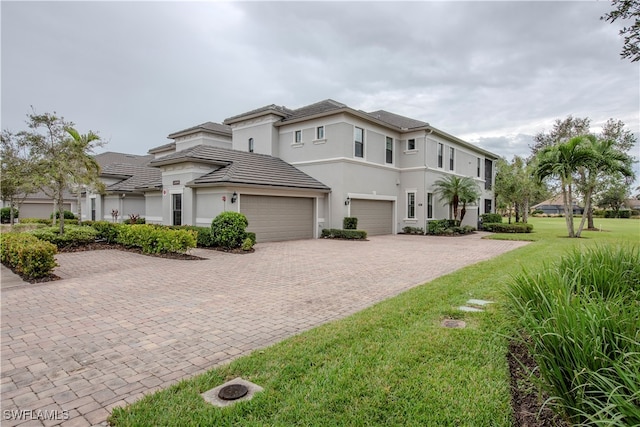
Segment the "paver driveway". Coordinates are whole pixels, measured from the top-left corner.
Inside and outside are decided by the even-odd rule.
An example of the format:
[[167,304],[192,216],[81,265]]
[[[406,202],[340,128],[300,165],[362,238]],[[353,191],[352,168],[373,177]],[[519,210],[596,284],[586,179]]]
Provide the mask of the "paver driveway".
[[[402,235],[373,237],[367,242],[323,240],[312,240],[257,244],[255,253],[240,255],[198,249],[192,253],[209,259],[200,261],[181,261],[150,257],[113,250],[59,254],[56,272],[63,280],[36,285],[2,286],[2,426],[21,424],[11,417],[36,418],[44,410],[66,420],[49,421],[42,424],[71,426],[103,424],[113,407],[132,402],[148,393],[252,351],[328,321],[346,316],[417,285],[467,265],[490,258],[525,244],[521,242],[481,240],[477,234],[458,238],[419,237]],[[42,423],[30,421],[27,425],[38,425]]]

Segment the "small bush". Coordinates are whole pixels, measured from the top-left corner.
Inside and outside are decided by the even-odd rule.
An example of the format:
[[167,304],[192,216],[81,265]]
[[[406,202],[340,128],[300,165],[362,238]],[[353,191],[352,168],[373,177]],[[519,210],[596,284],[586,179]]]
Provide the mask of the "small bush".
[[[5,207],[0,209],[0,222],[4,224],[8,223],[10,222],[11,208],[9,207]],[[19,210],[13,207],[14,219],[17,219],[19,215]]]
[[197,247],[215,247],[215,243],[213,237],[211,228],[194,226],[186,225],[181,226],[167,226],[167,228],[189,230],[197,232]]
[[235,212],[227,211],[220,214],[213,220],[211,228],[215,245],[227,249],[240,248],[247,236],[246,228],[248,225],[248,221],[245,215]]
[[[502,217],[500,214],[494,213],[486,213],[481,215],[481,219],[483,223],[501,223],[502,221]],[[541,210],[540,213],[544,213]]]
[[322,232],[321,237],[326,238],[342,239],[355,240],[363,240],[367,238],[367,233],[363,230],[355,230],[333,229],[323,229]]
[[343,222],[343,229],[348,230],[357,230],[358,218],[354,217],[344,217]]
[[144,224],[137,224],[133,225],[125,225],[119,228],[117,242],[128,247],[137,247],[141,248],[143,253],[148,253],[153,254],[174,252],[177,253],[183,253],[197,245],[197,232],[192,230],[178,230]]
[[456,220],[443,219],[441,220],[429,220],[428,223],[427,234],[432,235],[439,235],[444,234],[445,230],[449,229],[456,226]]
[[482,226],[484,231],[494,232],[499,233],[530,233],[533,229],[533,225],[528,223],[515,223],[511,224],[495,223],[487,223]]
[[424,229],[419,227],[404,226],[403,231],[406,234],[416,234],[423,235],[424,233]]
[[532,215],[537,215],[544,214],[544,211],[539,209],[537,209],[532,212]]
[[241,249],[244,251],[250,251],[253,247],[254,243],[251,238],[247,237],[243,242],[241,246]]
[[54,257],[57,251],[56,246],[48,242],[43,241],[28,233],[5,233],[0,236],[1,245],[0,258],[2,263],[14,269],[18,274],[27,279],[36,279],[48,276],[57,265]]
[[65,227],[65,233],[60,235],[58,227],[49,227],[37,229],[29,232],[31,234],[40,239],[51,243],[55,245],[59,248],[65,248],[81,246],[81,245],[95,242],[99,232],[90,227],[70,226]]
[[[65,220],[70,219],[76,219],[75,215],[70,211],[66,210],[63,211],[63,216]],[[59,211],[55,211],[56,219],[59,219],[60,217]],[[53,219],[53,214],[54,213],[50,214],[50,219]]]
[[146,222],[145,218],[140,216],[139,214],[129,214],[129,219],[126,219],[122,222],[125,224],[145,224]]
[[123,225],[116,223],[105,221],[97,221],[93,222],[89,221],[85,221],[84,224],[89,225],[93,228],[98,232],[97,239],[104,239],[108,243],[112,244],[117,242],[119,230],[123,227]]
[[256,243],[256,234],[253,232],[247,232],[247,238],[251,239],[252,243],[252,245],[255,245]]
[[44,224],[49,226],[53,224],[51,219],[37,218],[23,218],[19,220],[21,224],[34,223]]
[[626,209],[624,210],[619,210],[619,214],[618,217],[621,218],[627,218],[627,219],[631,217],[631,210]]

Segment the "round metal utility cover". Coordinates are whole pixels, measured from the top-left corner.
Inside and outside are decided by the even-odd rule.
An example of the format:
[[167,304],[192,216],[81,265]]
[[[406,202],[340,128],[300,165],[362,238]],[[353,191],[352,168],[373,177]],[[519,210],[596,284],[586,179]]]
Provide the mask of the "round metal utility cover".
[[248,389],[246,386],[239,384],[232,384],[221,388],[217,396],[221,399],[226,400],[236,400],[243,397],[248,394]]

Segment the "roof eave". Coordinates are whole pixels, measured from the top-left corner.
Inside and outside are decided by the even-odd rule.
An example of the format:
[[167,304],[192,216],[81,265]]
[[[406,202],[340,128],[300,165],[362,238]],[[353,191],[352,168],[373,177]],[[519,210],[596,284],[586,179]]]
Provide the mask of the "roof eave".
[[229,125],[244,121],[271,114],[279,116],[283,118],[287,117],[286,113],[273,109],[268,109],[263,111],[241,116],[237,116],[225,119],[223,122],[224,125]]
[[210,165],[225,166],[233,163],[229,161],[213,160],[205,159],[197,157],[183,156],[185,157],[181,157],[169,159],[162,158],[151,161],[149,165],[153,167],[158,167],[181,163],[190,162],[201,163]]
[[298,186],[293,186],[261,184],[255,184],[243,182],[227,181],[221,181],[209,183],[194,183],[193,181],[185,184],[185,186],[194,188],[199,187],[223,187],[228,186],[248,188],[262,188],[283,189],[307,191],[322,193],[331,193],[331,188],[318,188]]

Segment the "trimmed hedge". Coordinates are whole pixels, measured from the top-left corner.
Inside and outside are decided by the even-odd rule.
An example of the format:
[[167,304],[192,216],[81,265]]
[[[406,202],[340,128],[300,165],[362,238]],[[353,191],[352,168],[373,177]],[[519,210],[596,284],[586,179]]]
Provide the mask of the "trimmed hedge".
[[42,228],[30,231],[29,233],[40,239],[51,243],[55,245],[59,248],[73,247],[95,242],[98,235],[97,231],[90,227],[70,226],[66,226],[64,234],[60,234],[58,227],[50,227]]
[[[5,207],[0,209],[0,222],[4,224],[8,223],[10,222],[11,208],[9,207]],[[19,216],[19,210],[13,207],[14,219],[17,219]]]
[[211,229],[215,245],[227,249],[233,249],[241,247],[244,241],[247,237],[246,227],[248,226],[248,221],[245,215],[240,213],[230,211],[226,211],[219,214],[212,222]]
[[134,225],[127,225],[120,227],[118,231],[117,242],[128,247],[137,247],[141,248],[143,253],[155,254],[172,252],[183,253],[197,245],[197,232],[192,230],[178,230],[144,224],[136,224]]
[[446,230],[456,226],[456,221],[448,219],[444,219],[440,220],[429,220],[428,223],[427,234],[432,235],[439,235],[446,234],[445,231]]
[[343,229],[348,230],[357,230],[358,218],[354,217],[344,217],[343,222]]
[[21,224],[34,223],[49,225],[49,226],[53,224],[51,219],[37,218],[23,218],[19,220]]
[[1,248],[0,251],[0,259],[2,263],[12,268],[25,279],[37,279],[50,275],[57,264],[54,256],[57,251],[56,246],[48,242],[43,241],[32,235],[27,233],[4,233],[0,235]]
[[533,225],[528,223],[515,223],[511,224],[495,223],[487,223],[483,225],[483,230],[486,231],[500,233],[530,233],[533,229]]
[[481,219],[483,223],[493,223],[491,224],[498,223],[502,223],[502,217],[500,214],[494,213],[486,213],[481,215]]
[[[73,212],[66,210],[63,211],[63,216],[65,220],[72,219],[76,219],[75,214],[74,216]],[[60,215],[59,211],[55,211],[56,219],[60,219]],[[53,213],[50,214],[50,219],[53,219]]]
[[108,243],[117,243],[119,231],[123,226],[123,225],[116,223],[105,221],[84,221],[82,226],[89,226],[97,231],[98,235],[97,236],[98,239],[104,239]]
[[344,239],[355,240],[363,240],[367,238],[367,234],[365,230],[337,229],[323,229],[322,232],[321,237],[326,238]]

